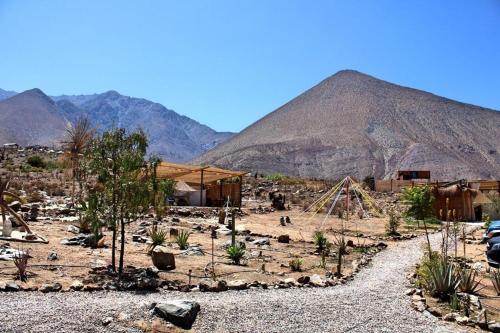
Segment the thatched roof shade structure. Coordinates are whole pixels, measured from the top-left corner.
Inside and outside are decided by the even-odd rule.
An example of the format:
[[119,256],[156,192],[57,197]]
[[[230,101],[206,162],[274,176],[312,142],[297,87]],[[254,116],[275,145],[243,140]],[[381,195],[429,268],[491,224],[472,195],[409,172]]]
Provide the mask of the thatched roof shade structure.
[[229,170],[211,166],[205,166],[182,164],[167,162],[161,162],[157,168],[157,177],[161,179],[172,179],[179,182],[183,182],[192,186],[195,185],[200,189],[200,204],[202,201],[203,191],[206,187],[206,185],[212,184],[211,188],[218,181],[220,181],[220,186],[216,195],[219,202],[224,197],[223,184],[224,180],[238,178],[239,195],[238,202],[241,206],[241,178],[249,173],[245,171],[241,171]]

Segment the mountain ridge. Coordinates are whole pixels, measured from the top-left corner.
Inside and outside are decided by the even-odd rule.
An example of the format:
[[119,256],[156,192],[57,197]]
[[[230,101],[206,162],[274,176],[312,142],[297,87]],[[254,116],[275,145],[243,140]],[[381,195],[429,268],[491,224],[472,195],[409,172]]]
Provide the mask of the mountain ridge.
[[[392,177],[399,168],[430,169],[437,178],[448,177],[452,179],[460,177],[500,178],[500,159],[495,147],[500,147],[500,112],[438,96],[421,90],[400,86],[353,70],[344,70],[330,76],[252,124],[239,133],[216,148],[196,158],[193,162],[213,164],[223,167],[231,166],[265,173],[280,172],[297,176],[321,178],[337,178],[347,175],[361,177],[373,175],[379,178]],[[491,133],[491,138],[483,134],[485,130]]]

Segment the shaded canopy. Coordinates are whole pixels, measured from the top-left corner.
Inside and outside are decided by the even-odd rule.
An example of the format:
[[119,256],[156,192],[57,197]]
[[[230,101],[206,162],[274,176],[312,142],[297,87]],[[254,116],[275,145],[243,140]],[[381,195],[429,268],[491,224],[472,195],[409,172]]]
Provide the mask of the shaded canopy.
[[228,170],[210,166],[200,166],[165,162],[161,162],[157,168],[157,177],[163,179],[172,179],[176,181],[181,181],[187,183],[194,184],[209,183],[224,179],[243,176],[248,172]]

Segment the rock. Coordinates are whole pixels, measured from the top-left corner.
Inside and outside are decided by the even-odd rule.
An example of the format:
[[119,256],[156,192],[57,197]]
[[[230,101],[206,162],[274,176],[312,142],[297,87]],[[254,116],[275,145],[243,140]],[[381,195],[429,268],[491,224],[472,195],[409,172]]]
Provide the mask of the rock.
[[58,259],[58,253],[54,251],[53,251],[51,252],[50,252],[47,258],[47,260],[52,261],[54,261]]
[[414,294],[416,290],[415,288],[409,288],[411,289],[407,289],[405,292],[405,295],[410,296]]
[[74,280],[76,281],[73,281],[70,287],[71,291],[72,290],[78,291],[83,289],[84,288],[84,284],[80,281],[78,280]]
[[222,280],[218,280],[220,281],[214,281],[200,282],[198,286],[199,290],[203,292],[220,292],[228,290],[228,287],[226,281]]
[[285,235],[287,234],[278,236],[278,243],[287,243],[287,245],[290,241],[290,239],[289,235]]
[[500,323],[493,323],[488,325],[488,330],[495,333],[500,333]]
[[103,321],[101,321],[103,326],[108,326],[113,320],[113,318],[111,317],[106,317],[101,320]]
[[19,291],[20,289],[19,285],[17,283],[13,282],[7,282],[5,286],[5,291]]
[[16,212],[18,212],[21,208],[22,205],[21,204],[19,201],[13,201],[13,202],[8,205],[8,206]]
[[422,297],[422,296],[415,294],[412,297],[412,301],[415,302],[420,302],[420,301],[425,303],[425,298]]
[[170,270],[175,269],[175,257],[173,253],[169,252],[169,249],[163,246],[156,246],[153,250],[151,255],[153,264],[155,267],[161,270]]
[[456,320],[456,318],[460,315],[457,313],[451,312],[453,313],[449,313],[443,316],[443,319],[446,321],[452,322]]
[[428,310],[427,311],[431,314],[437,317],[442,317],[443,315],[442,310],[436,307],[430,307],[426,309]]
[[286,278],[283,282],[290,285],[297,285],[297,281],[293,278]]
[[67,227],[67,231],[74,234],[79,234],[80,232],[80,228],[77,227],[73,225],[70,225]]
[[346,245],[346,246],[350,247],[354,247],[354,243],[353,240],[349,240],[351,239],[347,240]]
[[181,253],[182,255],[193,256],[204,256],[205,254],[203,250],[198,246],[193,245],[189,247]]
[[298,283],[303,284],[308,284],[310,281],[310,277],[308,276],[302,276],[297,279],[297,281]]
[[142,235],[137,234],[133,234],[132,237],[132,241],[135,242],[145,243],[147,242],[147,238],[142,236]]
[[248,286],[246,282],[242,280],[232,280],[234,281],[229,281],[227,284],[229,290],[242,290],[247,289]]
[[229,229],[225,227],[219,227],[216,231],[218,235],[223,236],[231,235],[232,231]]
[[383,249],[387,247],[387,244],[383,242],[378,242],[380,243],[376,243],[378,244],[375,246],[381,249]]
[[159,304],[154,308],[154,312],[159,316],[175,325],[185,329],[190,329],[195,320],[200,309],[199,303],[193,301],[183,300],[175,300],[167,303]]
[[421,301],[416,301],[418,302],[413,302],[412,305],[417,311],[422,312],[426,310],[426,305],[425,303]]
[[172,217],[171,221],[174,223],[179,223],[180,221],[181,220],[177,217]]
[[316,286],[324,286],[324,282],[318,274],[315,274],[310,277],[310,283]]
[[469,322],[469,318],[466,316],[457,316],[455,319],[457,323],[461,325],[465,325]]
[[49,284],[43,284],[38,290],[44,293],[51,292],[57,292],[61,290],[62,289],[62,285],[60,283],[56,282],[57,283]]
[[6,291],[7,284],[5,283],[7,282],[2,281],[0,281],[0,291]]
[[270,239],[268,238],[259,238],[261,239],[257,239],[252,242],[253,245],[261,246],[264,245],[270,245]]
[[[246,248],[246,245],[244,241],[242,240],[236,239],[234,244],[244,249]],[[228,240],[224,242],[222,246],[223,249],[227,249],[231,246],[232,242],[231,240]]]

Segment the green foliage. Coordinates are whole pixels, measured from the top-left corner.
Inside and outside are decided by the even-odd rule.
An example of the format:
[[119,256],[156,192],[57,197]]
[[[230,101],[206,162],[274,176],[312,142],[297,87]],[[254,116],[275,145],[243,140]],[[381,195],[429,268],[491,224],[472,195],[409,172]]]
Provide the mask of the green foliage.
[[478,290],[481,281],[480,280],[476,280],[477,276],[477,272],[475,270],[469,269],[463,269],[459,271],[460,282],[459,280],[459,289],[463,292],[471,294],[475,294]]
[[326,237],[323,231],[317,231],[314,233],[313,240],[314,244],[316,247],[318,252],[321,253],[330,248],[331,244]]
[[129,224],[148,208],[150,195],[147,181],[140,176],[144,169],[144,158],[148,144],[146,136],[142,131],[127,134],[124,128],[106,132],[91,141],[89,148],[85,151],[86,157],[85,166],[82,170],[88,169],[103,190],[99,192],[102,197],[102,201],[106,208],[108,226],[113,232],[112,259],[112,266],[115,267],[115,245],[117,226],[120,225],[121,243],[119,270],[120,276],[123,270],[123,263],[125,235],[125,224]]
[[389,213],[389,219],[386,225],[386,233],[391,236],[394,235],[394,236],[399,235],[398,229],[401,223],[400,220],[400,216],[393,211],[395,210],[390,210]]
[[486,230],[489,226],[492,220],[491,219],[490,215],[486,213],[483,213],[482,216],[482,222],[484,222],[484,227]]
[[412,217],[418,220],[424,220],[432,216],[432,205],[434,198],[431,192],[429,187],[427,185],[422,187],[411,187],[403,189],[402,194],[402,201],[409,206],[406,212],[406,216]]
[[419,265],[416,273],[417,275],[417,279],[416,283],[418,287],[423,288],[426,286],[426,281],[430,280],[431,272],[434,268],[434,267],[438,265],[441,260],[440,254],[436,251],[432,251],[429,256],[429,253],[425,253]]
[[188,241],[190,234],[188,231],[181,230],[177,237],[175,238],[175,242],[179,247],[182,250],[186,249],[188,245]]
[[98,242],[102,237],[102,228],[103,224],[100,218],[101,210],[101,199],[96,191],[90,191],[87,198],[87,203],[83,203],[84,214],[80,227],[84,231],[91,231],[93,235],[93,244],[91,244],[92,247],[96,247]]
[[280,173],[275,173],[270,175],[269,175],[265,177],[266,180],[273,181],[281,181],[285,179],[287,177]]
[[450,308],[455,311],[460,311],[461,309],[460,299],[458,297],[456,293],[455,293],[451,296],[450,301]]
[[227,250],[227,254],[228,256],[234,264],[239,265],[241,260],[245,254],[245,249],[242,247],[238,245],[233,245],[235,246],[230,246]]
[[444,300],[449,299],[451,295],[455,294],[459,286],[460,282],[460,277],[456,270],[454,265],[450,263],[445,260],[440,260],[436,262],[438,263],[429,267],[429,275],[425,282],[425,288],[430,291],[432,295],[439,298]]
[[148,253],[151,253],[156,246],[158,246],[163,245],[167,238],[167,232],[164,230],[158,228],[157,225],[155,225],[149,229],[148,232],[149,237],[152,239],[152,243],[148,246]]
[[290,261],[289,260],[289,265],[292,271],[295,272],[299,272],[302,270],[302,266],[304,262],[301,258],[295,258]]
[[28,157],[26,162],[30,167],[43,169],[44,167],[45,169],[46,164],[45,160],[41,157],[37,155],[36,155]]
[[497,270],[493,270],[490,274],[490,279],[497,294],[498,295],[500,295],[500,269],[495,269]]

